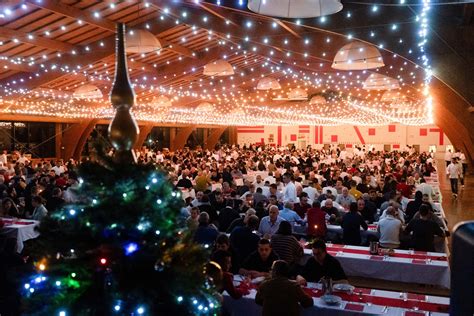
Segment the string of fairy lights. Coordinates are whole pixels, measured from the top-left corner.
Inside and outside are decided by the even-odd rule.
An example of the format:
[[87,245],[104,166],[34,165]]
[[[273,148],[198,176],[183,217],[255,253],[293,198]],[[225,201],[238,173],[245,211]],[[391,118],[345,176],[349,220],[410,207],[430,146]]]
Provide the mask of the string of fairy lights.
[[[425,50],[427,40],[430,0],[422,0],[422,11],[414,20],[419,24],[418,45],[421,67],[396,54],[388,55],[384,42],[374,43],[384,54],[385,67],[369,71],[326,71],[333,58],[330,45],[341,35],[328,32],[324,42],[316,52],[311,51],[315,42],[312,37],[314,27],[305,25],[301,20],[295,20],[293,24],[302,28],[302,38],[295,38],[281,33],[273,34],[270,30],[266,37],[253,37],[252,32],[258,23],[250,18],[244,18],[241,32],[212,29],[212,17],[204,14],[198,16],[186,8],[159,8],[161,15],[155,20],[148,23],[158,23],[171,19],[175,25],[187,25],[194,34],[206,34],[208,45],[199,53],[205,56],[217,46],[221,57],[231,63],[235,57],[245,56],[245,63],[234,67],[235,75],[227,77],[207,77],[200,74],[201,66],[197,67],[185,58],[173,56],[173,63],[190,62],[180,72],[172,73],[134,76],[132,81],[137,93],[137,104],[134,111],[137,118],[144,121],[228,125],[251,124],[262,125],[296,125],[307,124],[336,125],[340,122],[364,125],[379,125],[395,122],[410,125],[422,125],[433,123],[432,104],[428,88],[431,69]],[[12,81],[7,81],[0,85],[3,95],[0,101],[0,113],[66,117],[71,118],[110,118],[114,113],[106,100],[76,100],[71,92],[80,85],[90,82],[110,86],[113,80],[113,64],[104,62],[85,65],[59,65],[56,60],[66,54],[84,57],[95,49],[93,43],[71,52],[59,52],[25,57],[11,56],[0,56],[4,64],[26,65],[39,70],[29,76]],[[413,101],[388,105],[379,98],[384,91],[367,91],[361,88],[369,73],[382,73],[398,73],[395,78],[400,83],[401,91]],[[327,105],[315,107],[303,106],[309,102],[288,102],[275,106],[271,99],[284,97],[295,88],[303,87],[309,94],[339,91],[341,98],[327,100]],[[79,78],[55,89],[24,89],[21,84],[38,78],[51,71],[74,75]],[[256,84],[263,74],[278,77],[278,81],[284,83],[281,90],[263,91],[256,90]],[[214,108],[206,113],[189,108],[180,107],[181,101],[187,98],[212,102]],[[164,95],[173,100],[174,106],[163,109],[153,103],[153,96]],[[160,53],[136,54],[129,56],[131,60],[145,62],[156,59]],[[32,38],[36,36],[50,36],[59,32],[66,32],[73,26],[69,25],[38,34],[30,34]],[[407,22],[401,21],[384,25],[396,35]],[[176,83],[173,79],[187,74],[195,74],[196,79],[186,82]],[[281,27],[274,21],[258,21],[259,27],[267,23],[271,31]],[[281,118],[276,113],[281,109],[284,113],[288,110],[298,114],[293,117]],[[170,65],[170,60],[159,60],[150,65],[151,69],[164,65]],[[375,4],[368,8],[370,14],[378,14],[382,8]],[[370,38],[377,38],[376,28],[365,30]],[[3,9],[4,18],[15,15],[15,10]],[[246,62],[253,58],[261,65],[248,67]],[[344,18],[351,20],[358,13],[347,11]],[[314,117],[301,116],[304,111],[322,114]],[[303,48],[308,47],[308,51],[297,50],[294,44],[298,40]],[[179,40],[180,44],[186,45],[189,35],[183,35]],[[318,17],[319,24],[325,25],[330,17]],[[354,33],[343,34],[348,41],[355,39]],[[407,55],[413,54],[415,48],[408,48]],[[17,10],[28,10],[28,4],[22,6]],[[106,45],[102,40],[96,44],[102,48]],[[401,37],[397,44],[401,46],[404,42]],[[232,111],[241,111],[235,118]],[[413,111],[402,110],[413,106]],[[235,22],[227,20],[225,26]],[[0,42],[0,48],[8,43]],[[99,11],[95,17],[102,18]],[[77,21],[81,27],[85,22]],[[269,107],[277,111],[268,111]]]

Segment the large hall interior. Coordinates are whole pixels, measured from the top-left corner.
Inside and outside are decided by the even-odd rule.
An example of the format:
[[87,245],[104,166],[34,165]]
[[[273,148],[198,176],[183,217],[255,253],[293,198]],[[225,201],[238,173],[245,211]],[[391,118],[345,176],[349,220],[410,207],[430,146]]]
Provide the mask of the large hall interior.
[[474,315],[474,105],[474,2],[459,0],[0,0],[0,315],[222,315],[226,316],[369,315]]

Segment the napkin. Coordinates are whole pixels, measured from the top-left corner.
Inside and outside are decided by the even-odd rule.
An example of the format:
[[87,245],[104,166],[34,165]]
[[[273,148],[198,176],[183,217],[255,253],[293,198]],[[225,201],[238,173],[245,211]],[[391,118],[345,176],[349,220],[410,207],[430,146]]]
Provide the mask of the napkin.
[[344,309],[347,310],[357,311],[361,312],[363,311],[365,306],[363,305],[351,303],[347,303]]

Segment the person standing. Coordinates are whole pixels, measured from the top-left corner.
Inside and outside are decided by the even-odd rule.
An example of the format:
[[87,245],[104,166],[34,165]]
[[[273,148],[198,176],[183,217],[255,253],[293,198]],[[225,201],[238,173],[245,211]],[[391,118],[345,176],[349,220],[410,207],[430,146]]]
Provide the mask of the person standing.
[[456,158],[454,158],[451,163],[447,166],[446,171],[451,183],[451,189],[453,198],[457,199],[458,191],[458,178],[459,178],[461,174],[461,169],[460,171],[459,167],[456,162]]
[[297,282],[289,280],[290,269],[288,263],[282,260],[275,260],[272,266],[272,275],[270,279],[263,282],[258,289],[255,299],[256,304],[263,306],[262,315],[265,316],[296,316],[300,315],[300,305],[305,308],[313,306],[314,304],[312,297],[305,293],[301,287]]
[[357,203],[351,203],[350,208],[348,213],[343,216],[342,223],[341,225],[343,229],[343,240],[346,245],[351,245],[360,246],[362,241],[361,236],[361,232],[360,228],[362,227],[363,230],[367,230],[368,226],[363,217],[358,211]]
[[452,157],[453,155],[451,149],[449,149],[449,150],[445,152],[445,154],[444,159],[446,163],[446,167],[448,167],[451,162],[451,161],[453,157]]

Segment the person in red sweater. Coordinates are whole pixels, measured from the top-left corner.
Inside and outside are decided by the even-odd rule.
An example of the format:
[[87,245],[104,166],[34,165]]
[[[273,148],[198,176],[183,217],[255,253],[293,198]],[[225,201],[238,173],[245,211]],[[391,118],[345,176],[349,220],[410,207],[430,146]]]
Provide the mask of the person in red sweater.
[[307,211],[307,222],[308,224],[307,235],[311,237],[315,237],[319,238],[324,239],[327,231],[326,220],[327,213],[321,209],[321,205],[319,201],[314,201],[311,208]]
[[213,261],[219,264],[222,270],[223,274],[222,287],[218,290],[222,293],[225,290],[233,299],[240,299],[242,296],[247,294],[248,290],[244,288],[236,288],[233,283],[234,275],[230,272],[231,266],[231,253],[227,251],[223,250],[218,250],[213,253],[212,258]]

